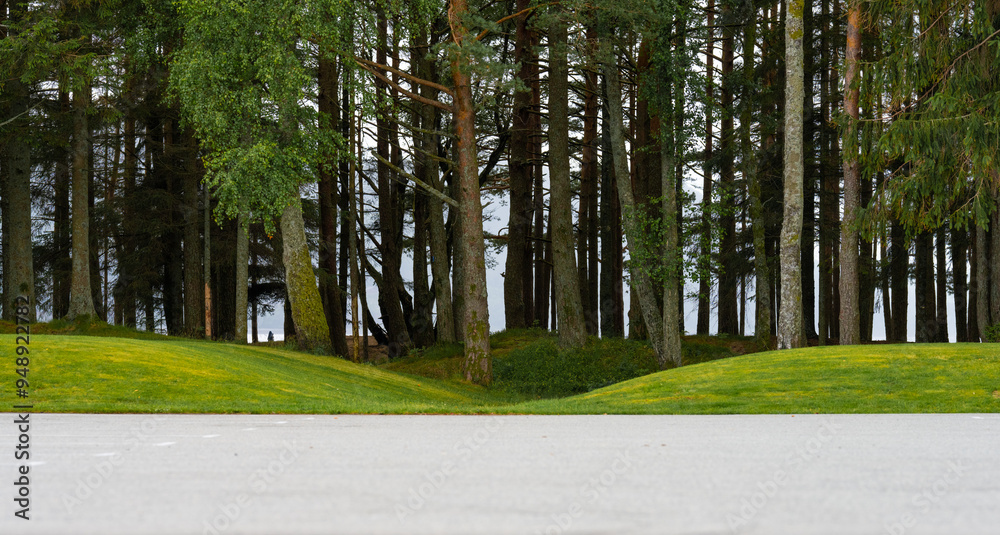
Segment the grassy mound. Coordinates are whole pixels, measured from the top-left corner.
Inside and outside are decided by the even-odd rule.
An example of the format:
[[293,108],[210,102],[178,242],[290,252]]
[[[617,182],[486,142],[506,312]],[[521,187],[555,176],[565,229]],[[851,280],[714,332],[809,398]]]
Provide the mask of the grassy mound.
[[[476,387],[387,372],[371,366],[354,364],[335,357],[311,355],[282,349],[178,339],[148,340],[78,336],[33,335],[30,342],[29,400],[38,412],[177,412],[206,413],[370,413],[449,412],[458,407],[471,407],[490,402],[486,395]],[[17,401],[12,387],[0,390],[0,402],[9,407]],[[0,347],[14,348],[15,336],[0,334]],[[14,374],[12,358],[10,374]]]
[[1000,344],[903,344],[899,345],[838,346],[759,353],[656,373],[570,398],[529,402],[512,407],[513,411],[560,414],[594,413],[655,414],[804,413],[977,412],[1000,412]]
[[33,325],[28,381],[31,398],[15,399],[14,335],[0,335],[0,346],[9,348],[8,387],[0,389],[1,404],[34,403],[36,412],[340,413],[477,413],[486,412],[574,414],[615,413],[658,414],[777,413],[1000,412],[1000,344],[916,344],[813,348],[732,356],[732,341],[685,340],[686,361],[715,360],[642,376],[574,396],[554,399],[532,399],[586,390],[655,369],[652,353],[645,344],[620,340],[591,340],[583,350],[559,351],[551,334],[538,331],[515,331],[492,336],[497,383],[486,389],[461,381],[461,346],[437,346],[379,368],[285,349],[160,337],[156,340],[69,335],[44,335]]

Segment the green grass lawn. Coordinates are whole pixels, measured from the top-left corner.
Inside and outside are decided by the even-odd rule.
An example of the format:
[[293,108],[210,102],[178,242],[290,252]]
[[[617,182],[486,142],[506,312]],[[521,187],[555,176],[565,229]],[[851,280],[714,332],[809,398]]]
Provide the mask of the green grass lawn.
[[800,413],[1000,412],[1000,344],[902,344],[896,345],[834,346],[759,353],[694,365],[649,375],[569,398],[525,403],[514,406],[512,410],[522,412],[563,414],[586,413],[659,414]]
[[[29,398],[38,412],[156,412],[195,413],[377,413],[439,412],[490,404],[491,398],[480,388],[384,371],[372,366],[355,364],[333,357],[312,355],[280,349],[180,339],[146,340],[84,336],[31,335],[30,346]],[[14,335],[0,335],[0,347],[8,348],[7,369],[0,370],[8,379],[0,395],[4,407],[15,404]]]
[[[483,388],[457,381],[451,368],[445,373],[429,365],[441,378],[424,377],[290,350],[170,338],[150,339],[32,334],[29,385],[35,412],[299,413],[628,413],[643,414],[925,412],[1000,412],[1000,344],[914,344],[816,348],[735,356],[644,376],[579,395],[557,399],[531,400],[501,388]],[[4,408],[23,401],[15,397],[14,335],[0,335],[4,366],[0,367],[0,402]],[[498,337],[499,354],[525,340],[525,333]],[[448,351],[429,359],[447,359]],[[409,370],[419,367],[411,360]]]

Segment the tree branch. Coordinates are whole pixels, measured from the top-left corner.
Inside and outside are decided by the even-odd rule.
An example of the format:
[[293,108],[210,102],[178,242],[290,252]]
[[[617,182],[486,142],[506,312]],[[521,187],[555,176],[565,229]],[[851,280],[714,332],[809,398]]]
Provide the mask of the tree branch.
[[418,185],[431,195],[457,208],[459,206],[458,202],[447,195],[439,191],[435,188],[427,184],[416,177],[390,162],[373,150],[372,153],[379,161],[387,166],[394,171],[404,176]]

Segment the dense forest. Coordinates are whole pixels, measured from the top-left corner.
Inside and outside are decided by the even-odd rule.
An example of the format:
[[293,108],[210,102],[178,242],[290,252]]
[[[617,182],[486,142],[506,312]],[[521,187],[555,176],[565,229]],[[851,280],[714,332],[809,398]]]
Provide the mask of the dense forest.
[[[245,340],[247,320],[283,307],[287,333],[302,347],[361,360],[366,346],[347,342],[372,333],[395,356],[442,341],[464,342],[467,379],[482,383],[491,380],[486,271],[503,272],[504,326],[552,328],[564,347],[582,346],[588,335],[648,339],[661,365],[679,364],[685,304],[697,310],[697,334],[752,335],[766,347],[869,343],[879,310],[887,341],[907,341],[908,311],[915,310],[916,342],[994,340],[1000,329],[1000,1],[650,0],[644,2],[501,0],[178,0],[0,0],[0,174],[3,316],[11,320],[15,296],[30,296],[33,317],[90,318],[173,335]],[[503,206],[503,231],[484,233],[484,205]],[[489,251],[505,251],[504,265],[488,266]],[[367,281],[378,286],[377,302],[368,302]]]

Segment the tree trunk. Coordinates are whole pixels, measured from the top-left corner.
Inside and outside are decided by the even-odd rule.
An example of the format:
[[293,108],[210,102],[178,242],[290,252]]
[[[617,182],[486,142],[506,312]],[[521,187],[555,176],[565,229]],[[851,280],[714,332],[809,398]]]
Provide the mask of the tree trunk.
[[[751,141],[751,107],[744,106],[740,119],[741,137],[741,170],[744,180],[748,187],[751,216],[751,227],[753,243],[755,279],[755,329],[754,336],[758,345],[764,348],[771,347],[771,337],[770,282],[767,262],[766,241],[766,227],[761,190],[761,178],[757,171],[758,162]],[[754,82],[754,49],[756,38],[756,20],[750,20],[744,30],[742,49],[743,61],[743,88],[750,88]]]
[[587,332],[583,320],[580,284],[573,247],[573,233],[570,179],[567,39],[567,25],[562,19],[565,14],[560,12],[550,32],[549,121],[550,214],[552,230],[553,264],[556,298],[559,323],[559,342],[562,347],[583,347]]
[[968,275],[967,271],[968,253],[968,231],[951,226],[951,233],[954,299],[956,326],[956,342],[970,342],[968,326]]
[[803,327],[800,262],[803,193],[802,189],[803,177],[802,122],[803,116],[803,74],[802,21],[803,9],[802,0],[787,0],[787,15],[785,27],[786,53],[785,137],[784,150],[784,216],[781,237],[781,302],[778,327],[778,349],[803,347],[805,343]]
[[935,341],[942,343],[949,343],[948,322],[947,297],[947,268],[946,245],[946,228],[943,226],[937,230],[936,243],[936,267],[937,271],[936,288],[936,334]]
[[735,157],[734,143],[735,139],[733,102],[734,84],[735,79],[732,74],[734,63],[734,25],[730,3],[725,2],[722,8],[723,36],[722,35],[721,96],[720,164],[719,170],[720,188],[720,197],[723,201],[725,207],[721,210],[719,226],[721,235],[719,253],[720,260],[718,314],[718,334],[738,335],[737,292],[739,278],[738,267],[741,263],[737,256],[736,216],[735,212],[737,202],[734,161]]
[[854,0],[848,11],[846,65],[844,81],[844,109],[849,118],[844,141],[844,214],[841,226],[841,236],[840,319],[839,344],[844,345],[855,345],[861,342],[859,275],[859,239],[857,227],[860,191],[860,166],[857,154],[857,127],[859,116],[859,82],[858,77],[861,47],[860,20],[860,5]]
[[[644,245],[639,238],[641,232],[636,212],[637,208],[630,183],[626,156],[620,76],[613,46],[607,43],[602,43],[602,69],[607,85],[607,102],[610,118],[610,132],[619,200],[622,208],[625,234],[628,246],[633,258],[644,256],[638,252]],[[655,352],[661,368],[666,367],[668,356],[664,343],[662,318],[656,304],[652,281],[648,270],[636,262],[630,262],[631,284],[631,292],[638,292],[643,317]]]
[[891,304],[894,342],[906,342],[908,335],[907,323],[908,325],[909,245],[906,239],[905,230],[899,221],[893,221],[891,227],[890,265],[891,281]]
[[234,340],[239,344],[247,344],[247,317],[249,250],[249,229],[246,216],[239,216],[237,223],[235,271],[235,329]]
[[[377,114],[377,133],[376,148],[380,157],[377,166],[379,227],[381,231],[380,249],[382,264],[382,284],[379,288],[379,302],[382,312],[382,319],[390,341],[389,348],[391,358],[405,355],[412,344],[399,297],[402,290],[402,282],[400,272],[402,239],[402,230],[397,224],[400,208],[400,189],[394,173],[384,161],[390,161],[390,135],[391,105],[385,82],[375,79]],[[377,62],[384,65],[387,60],[387,19],[383,8],[378,11],[378,39]]]
[[199,225],[200,221],[199,200],[200,195],[199,187],[200,177],[195,160],[196,143],[189,129],[185,129],[185,147],[191,149],[186,152],[186,156],[182,188],[183,239],[184,281],[184,332],[188,336],[201,338],[204,327],[204,304],[202,272],[202,246]]
[[[989,255],[990,277],[988,286],[990,289],[989,299],[990,305],[990,325],[995,325],[1000,323],[1000,206],[993,212],[991,230],[990,228],[991,244],[989,247]],[[983,285],[982,278],[979,285]]]
[[[515,49],[515,60],[520,66],[515,76],[525,85],[525,90],[514,92],[510,145],[509,181],[510,185],[510,196],[507,253],[505,265],[504,290],[505,322],[508,329],[529,327],[532,305],[530,252],[532,247],[529,238],[533,209],[531,196],[533,165],[531,161],[533,145],[532,133],[532,98],[530,86],[536,60],[533,48],[533,34],[528,25],[529,12],[516,18]],[[515,9],[519,14],[528,10],[530,0],[517,0]]]
[[916,342],[921,343],[933,342],[936,338],[936,329],[937,325],[935,300],[933,248],[933,236],[930,231],[922,231],[916,238],[915,260],[916,266],[915,272]]
[[[343,303],[343,288],[339,286],[337,275],[337,179],[334,155],[329,155],[321,165],[319,173],[318,196],[320,213],[319,260],[319,286],[324,306],[333,353],[346,358],[349,352],[347,344]],[[318,110],[320,114],[320,128],[332,134],[341,130],[339,109],[337,105],[338,81],[337,69],[333,60],[322,56],[318,63]],[[238,273],[237,280],[241,280]]]
[[[65,317],[68,311],[72,269],[70,251],[71,247],[70,216],[70,152],[64,148],[59,148],[54,175],[54,242],[56,258],[53,263],[53,291],[52,302],[54,319]],[[128,113],[125,120],[124,142],[125,146],[125,184],[126,196],[134,191],[135,150],[134,119],[130,120]],[[59,97],[61,115],[70,117],[70,102],[65,81],[61,81]],[[128,277],[123,275],[128,264],[123,255],[119,255],[119,284]],[[132,241],[125,231],[126,236],[118,243],[127,252]],[[123,323],[134,328],[135,324],[134,300],[130,324],[126,314]],[[127,202],[123,217],[123,226],[127,229],[130,221]],[[123,309],[122,304],[116,297],[116,306]],[[129,179],[129,170],[132,170],[131,181]],[[124,289],[123,294],[128,296],[128,290]],[[68,130],[68,126],[63,121],[63,126]]]
[[988,268],[988,246],[986,229],[976,226],[976,262],[977,284],[977,304],[976,311],[978,330],[981,338],[985,341],[986,329],[992,324],[990,316],[990,297],[989,293],[990,285],[990,274]]
[[610,133],[610,117],[606,106],[602,106],[602,151],[600,196],[601,246],[601,257],[602,261],[600,279],[601,308],[600,312],[602,337],[615,337],[620,338],[624,336],[623,272],[621,215],[616,183]]
[[295,200],[284,209],[280,223],[283,245],[283,259],[288,297],[290,302],[292,316],[295,326],[295,333],[299,347],[305,349],[320,347],[330,349],[329,329],[325,317],[307,244],[300,200],[296,194]]
[[981,341],[981,334],[979,328],[979,285],[978,281],[979,273],[979,252],[978,227],[974,226],[970,226],[968,233],[969,237],[969,254],[970,268],[969,281],[968,326],[968,337],[970,342],[977,342]]
[[708,0],[707,13],[706,73],[707,79],[705,97],[705,137],[702,202],[700,255],[698,259],[699,287],[697,322],[697,335],[707,335],[710,331],[711,297],[711,282],[712,224],[711,220],[712,206],[713,166],[713,140],[714,56],[714,24],[715,0]]
[[661,187],[664,197],[662,212],[662,226],[664,233],[664,245],[663,258],[665,275],[663,282],[663,352],[659,362],[662,369],[668,362],[679,368],[683,364],[682,357],[680,318],[680,297],[679,290],[683,282],[682,278],[683,268],[681,261],[682,251],[679,245],[679,236],[677,220],[677,192],[673,157],[674,149],[672,136],[667,136],[670,113],[664,113],[661,120],[664,129],[661,133],[660,147],[661,159]]
[[73,126],[74,132],[72,146],[72,273],[69,309],[67,315],[70,320],[83,315],[96,316],[91,285],[90,256],[89,176],[90,170],[91,134],[86,114],[91,102],[91,87],[89,81],[79,84],[73,95]]
[[[17,314],[34,322],[36,318],[36,304],[34,284],[34,270],[32,249],[31,152],[26,131],[28,127],[29,95],[27,85],[16,79],[8,81],[4,96],[9,102],[6,114],[0,114],[0,122],[14,120],[3,128],[12,134],[0,149],[3,160],[0,164],[4,172],[3,186],[0,195],[3,201],[3,232],[4,240],[3,301],[4,319],[14,321],[14,299],[26,297],[27,314]],[[21,17],[16,12],[24,13],[26,7],[23,2],[13,2],[11,18],[15,20]]]
[[203,222],[204,226],[203,237],[204,248],[203,249],[203,270],[204,292],[205,308],[204,334],[206,340],[212,340],[212,329],[213,319],[211,283],[212,283],[211,272],[211,198],[210,189],[207,184],[203,188]]
[[464,272],[462,291],[464,299],[464,311],[463,324],[465,348],[464,374],[467,380],[479,384],[489,384],[492,379],[489,339],[490,332],[486,280],[485,254],[483,238],[482,209],[479,186],[474,109],[470,76],[467,69],[466,39],[474,38],[468,35],[462,21],[468,12],[467,0],[453,0],[449,16],[455,42],[459,45],[452,58],[452,73],[454,84],[454,109],[458,156],[456,168],[462,224],[456,246],[463,250]]
[[[598,73],[584,67],[583,124],[583,135],[581,151],[580,187],[579,248],[579,265],[581,293],[585,322],[588,334],[596,336],[599,332],[599,305],[598,212],[598,192],[599,172],[597,154],[597,141],[599,98]],[[586,35],[588,43],[595,43],[597,38],[596,30],[592,26],[587,28]],[[592,54],[592,47],[588,47],[588,53]]]

